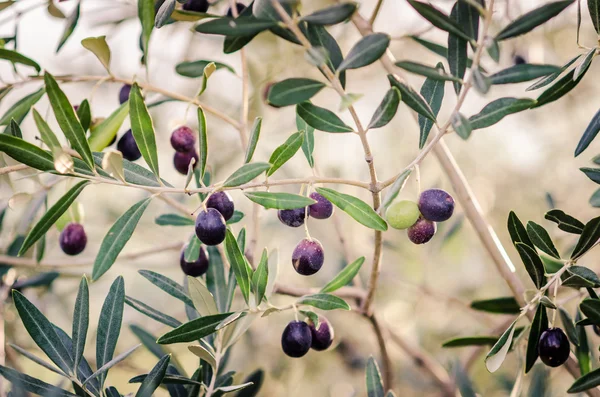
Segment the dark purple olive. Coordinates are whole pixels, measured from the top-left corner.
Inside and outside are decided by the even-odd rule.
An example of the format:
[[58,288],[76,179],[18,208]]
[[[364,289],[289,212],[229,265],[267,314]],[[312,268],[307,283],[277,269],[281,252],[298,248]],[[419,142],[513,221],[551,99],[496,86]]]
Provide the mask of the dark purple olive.
[[220,212],[213,208],[209,208],[205,211],[201,211],[196,218],[195,227],[195,231],[198,238],[204,244],[212,246],[217,245],[224,241],[226,234],[226,222]]
[[452,216],[455,205],[453,198],[446,192],[440,189],[430,189],[421,193],[418,204],[419,209],[424,218],[430,221],[437,222],[442,222],[447,220]]
[[205,247],[201,245],[199,252],[199,256],[197,260],[192,262],[187,262],[185,259],[185,252],[186,246],[182,251],[180,257],[180,265],[182,270],[184,274],[194,277],[198,277],[204,274],[208,270],[209,262],[208,253]]
[[131,161],[135,161],[141,157],[141,153],[137,144],[134,138],[131,130],[128,130],[119,140],[117,144],[117,148],[122,154],[124,159]]
[[316,192],[310,193],[310,198],[316,201],[316,203],[309,206],[309,215],[314,218],[319,219],[326,219],[330,217],[333,213],[333,205],[330,201],[320,194]]
[[59,238],[59,243],[62,250],[65,254],[70,255],[76,255],[80,253],[85,249],[87,242],[87,237],[84,229],[82,225],[78,223],[69,223],[62,231]]
[[209,208],[213,208],[220,212],[223,216],[227,222],[233,216],[234,212],[234,204],[231,197],[228,193],[223,191],[218,192],[214,193],[207,199],[206,206]]
[[172,147],[178,152],[191,152],[195,150],[195,145],[196,139],[193,130],[186,126],[180,126],[172,132],[170,140]]
[[426,243],[432,239],[436,232],[437,228],[435,223],[421,217],[417,221],[415,224],[407,229],[407,233],[410,241],[416,244],[422,244]]
[[175,152],[173,160],[174,166],[177,171],[183,175],[187,175],[188,171],[189,165],[193,157],[195,159],[194,168],[197,166],[198,160],[198,154],[194,151],[190,152]]
[[122,104],[129,100],[130,92],[132,87],[130,86],[132,85],[126,84],[122,86],[119,92],[119,100],[120,104]]
[[312,341],[312,336],[308,324],[302,321],[292,321],[287,325],[282,334],[281,345],[285,354],[291,357],[298,358],[304,356],[310,349]]
[[[243,4],[238,2],[236,3],[237,15],[241,14],[241,12],[247,7]],[[229,17],[234,17],[233,12],[231,7],[229,7],[226,15]]]
[[292,256],[292,263],[295,269],[299,274],[307,276],[314,274],[321,268],[324,262],[324,252],[322,246],[318,240],[305,238],[306,239],[301,240],[294,250]]
[[526,62],[526,61],[523,57],[519,55],[515,55],[513,59],[514,64],[516,65],[525,64]]
[[322,351],[328,349],[331,345],[333,341],[334,337],[334,331],[331,325],[325,317],[319,316],[319,322],[318,327],[315,327],[314,323],[309,320],[308,324],[311,331],[312,341],[311,348],[318,351]]
[[550,328],[543,332],[540,337],[538,345],[538,351],[540,358],[545,365],[552,367],[557,367],[566,362],[570,354],[570,344],[566,335],[560,328]]
[[593,325],[593,330],[596,335],[600,336],[600,327],[597,325]]
[[278,210],[278,217],[281,222],[286,225],[292,227],[298,227],[304,224],[306,216],[306,207],[293,209],[285,210]]
[[187,2],[183,4],[182,8],[187,11],[190,11],[202,13],[206,13],[209,7],[209,3],[208,0],[188,0]]

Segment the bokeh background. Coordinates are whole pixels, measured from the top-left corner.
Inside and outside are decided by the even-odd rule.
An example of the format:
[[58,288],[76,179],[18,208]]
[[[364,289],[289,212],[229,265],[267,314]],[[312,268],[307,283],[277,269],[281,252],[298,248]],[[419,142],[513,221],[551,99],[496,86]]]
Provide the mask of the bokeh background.
[[[509,210],[515,210],[522,220],[533,220],[547,227],[562,253],[571,248],[575,240],[544,220],[550,194],[557,207],[585,221],[598,214],[587,201],[597,187],[578,168],[589,165],[600,147],[597,141],[578,159],[572,158],[575,145],[600,103],[599,65],[593,65],[576,89],[556,103],[508,117],[490,128],[475,131],[467,143],[452,134],[445,139],[471,185],[489,223],[495,229],[528,289],[533,287],[510,243],[505,224]],[[425,246],[411,245],[403,231],[386,232],[382,271],[375,306],[383,321],[412,346],[429,352],[444,368],[459,360],[464,364],[472,355],[473,349],[441,349],[442,342],[452,337],[491,333],[510,318],[471,311],[469,301],[511,294],[458,205],[454,218],[441,226],[435,239]],[[258,320],[235,347],[228,367],[244,376],[261,367],[268,373],[260,396],[348,397],[365,395],[364,366],[369,355],[380,356],[369,322],[355,313],[328,312],[336,333],[335,347],[324,353],[311,352],[302,359],[289,359],[280,350],[280,334],[293,315],[286,312]],[[140,64],[138,8],[133,0],[83,0],[80,23],[66,46],[57,54],[55,50],[66,21],[49,15],[41,0],[20,0],[18,4],[0,13],[0,36],[11,35],[18,23],[18,51],[34,59],[52,74],[99,75],[106,73],[94,57],[79,44],[82,38],[105,35],[112,51],[111,69],[117,77],[146,81],[146,73]],[[149,80],[152,85],[193,97],[201,81],[176,75],[176,63],[201,59],[221,61],[232,66],[238,74],[221,71],[214,73],[201,100],[237,119],[241,108],[241,66],[239,53],[222,55],[222,37],[193,35],[190,23],[180,23],[155,30],[150,43]],[[57,229],[49,231],[45,261],[66,266],[50,290],[29,290],[27,295],[57,324],[70,330],[74,298],[80,275],[89,271],[104,234],[121,213],[147,194],[137,190],[104,185],[88,187],[78,200],[84,207],[88,245],[75,266],[59,249]],[[338,210],[335,221],[309,221],[310,234],[324,244],[327,262],[320,273],[307,279],[294,273],[290,254],[305,232],[280,225],[274,210],[260,212],[258,247],[279,251],[279,281],[292,285],[318,287],[327,282],[350,258],[367,257],[360,276],[366,283],[372,252],[372,233]],[[254,160],[267,161],[272,151],[295,131],[294,107],[275,109],[264,104],[261,93],[269,82],[291,77],[322,77],[305,59],[301,48],[267,34],[261,34],[246,47],[250,74],[250,117],[263,116],[263,128]],[[124,275],[127,294],[184,321],[183,307],[137,274],[138,269],[152,269],[182,282],[178,250],[172,249],[151,256],[117,262],[107,274],[91,286],[93,331],[106,290],[117,275]],[[485,57],[483,64],[489,72],[511,66],[517,54],[532,63],[563,64],[582,50],[576,44],[576,5],[529,35],[504,42],[499,65]],[[412,60],[433,65],[441,59],[405,37],[413,33],[445,45],[447,34],[431,28],[404,0],[386,0],[374,27],[393,36],[391,51],[398,60]],[[380,179],[392,177],[418,154],[418,125],[403,104],[391,124],[368,133]],[[320,175],[369,180],[359,139],[352,135],[315,132],[315,158]],[[157,135],[162,176],[176,186],[182,186],[185,178],[172,168],[171,130],[184,123],[196,128],[195,112],[184,103],[169,102],[151,110]],[[217,180],[222,180],[242,164],[243,155],[236,130],[208,114],[209,165]],[[156,199],[146,211],[124,254],[186,241],[192,229],[157,226],[154,217],[174,211]],[[378,63],[349,73],[347,91],[363,96],[354,104],[361,120],[366,124],[389,86],[384,69]],[[496,374],[488,374],[483,364],[484,352],[476,356],[468,372],[481,396],[507,396],[522,365],[523,349],[516,350]],[[388,340],[398,396],[431,396],[439,392],[403,350]],[[88,97],[94,117],[107,117],[118,105],[118,83],[62,85],[74,104]],[[143,348],[110,372],[108,383],[127,393],[136,389],[126,381],[136,374],[147,372],[157,360]],[[485,97],[471,90],[461,112],[469,117],[494,99],[505,96],[534,97],[539,93],[525,91],[527,83],[493,87]],[[117,354],[138,342],[128,327],[136,323],[158,336],[167,329],[127,306]],[[0,204],[5,207],[14,194],[39,190],[26,170],[0,178]],[[498,1],[492,31],[497,31],[511,19],[545,2],[540,0]],[[4,252],[17,232],[28,201],[23,194],[7,212],[0,238],[0,252]],[[3,316],[8,341],[38,352],[8,301]],[[422,188],[452,189],[434,156],[427,156],[420,169]],[[545,396],[563,396],[573,379],[560,367],[542,375],[550,383]],[[274,178],[299,178],[313,175],[300,151]],[[55,375],[7,351],[7,362],[53,383],[58,381]],[[350,23],[331,28],[344,53],[361,37]],[[234,229],[245,226],[252,235],[251,204],[240,192],[232,192],[237,208],[247,215]],[[37,89],[37,82],[12,91],[0,104],[0,115],[21,97]],[[582,45],[595,46],[597,39],[583,0]],[[336,111],[341,103],[335,91],[325,89],[314,98],[315,103]],[[191,373],[197,359],[183,345],[168,346]],[[446,120],[457,99],[449,83],[439,119]],[[20,79],[5,62],[0,63],[0,86]],[[21,126],[26,139],[33,143],[37,130],[30,115]],[[305,13],[330,5],[328,1],[306,0],[301,3]],[[62,195],[73,183],[63,181],[49,193],[50,203]],[[415,200],[418,188],[412,178],[399,197]],[[367,192],[347,186],[331,186],[369,201]],[[172,196],[192,211],[199,205],[197,198]],[[360,1],[359,13],[369,17],[376,1]],[[596,365],[600,338],[588,332]],[[582,263],[598,271],[597,254],[591,253]],[[87,359],[94,363],[94,332],[88,339]],[[448,12],[454,1],[433,0],[434,4]],[[68,16],[75,5],[68,1],[57,5]],[[421,87],[423,77],[407,75],[413,87]],[[227,3],[214,4],[212,12],[226,13]],[[48,110],[45,97],[35,107],[44,115]],[[300,186],[271,189],[297,193]],[[35,274],[30,269],[16,268],[20,276]],[[348,112],[339,112],[340,117],[352,125]],[[290,298],[275,297],[277,304],[285,304]],[[532,379],[531,374],[524,379],[524,392]],[[566,305],[573,314],[575,300]],[[15,10],[28,11],[17,18]],[[127,119],[120,134],[129,127]]]

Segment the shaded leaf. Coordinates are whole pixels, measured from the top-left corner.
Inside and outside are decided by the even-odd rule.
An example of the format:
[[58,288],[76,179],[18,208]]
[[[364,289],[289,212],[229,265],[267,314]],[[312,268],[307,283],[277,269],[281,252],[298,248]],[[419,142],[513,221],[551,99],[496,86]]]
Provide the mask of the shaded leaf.
[[[102,307],[98,324],[96,346],[96,364],[99,369],[112,360],[116,346],[120,333],[123,316],[125,293],[123,276],[118,276],[112,284]],[[99,375],[100,387],[106,379],[106,372]]]
[[271,104],[279,107],[297,104],[308,100],[318,93],[321,89],[325,87],[324,83],[315,80],[304,78],[290,78],[274,84],[270,87],[268,92],[267,101]]
[[23,55],[18,52],[3,48],[0,48],[0,59],[4,59],[9,61],[14,64],[20,64],[32,67],[39,73],[42,70],[38,63],[27,57]]
[[545,4],[521,16],[512,22],[498,33],[495,40],[503,40],[521,35],[527,33],[557,15],[574,2],[574,0],[568,0],[564,1],[558,1]]
[[569,233],[577,234],[581,234],[585,226],[582,222],[560,210],[555,209],[548,211],[545,215],[545,219],[549,220],[557,224],[559,229]]
[[193,78],[202,77],[205,68],[208,64],[213,63],[217,69],[215,70],[225,69],[229,71],[234,74],[236,74],[234,69],[230,66],[226,64],[220,62],[208,60],[198,60],[196,61],[192,61],[182,62],[176,65],[176,72],[181,75],[187,77]]
[[473,336],[471,337],[465,337],[455,338],[447,341],[442,344],[442,347],[447,348],[452,348],[472,346],[492,346],[498,341],[498,337],[492,336]]
[[165,214],[158,216],[155,220],[155,224],[162,226],[190,226],[195,224],[194,220],[188,217],[186,217],[176,214],[173,213],[169,214]]
[[234,37],[255,35],[265,30],[267,30],[277,25],[277,22],[273,20],[267,20],[250,17],[238,16],[240,17],[234,19],[228,17],[218,18],[196,25],[195,30],[200,33],[221,35],[225,35],[229,37]]
[[251,129],[249,141],[245,156],[244,163],[250,163],[254,154],[260,135],[261,128],[262,124],[262,117],[256,117],[253,124]]
[[398,88],[401,94],[402,100],[409,107],[422,116],[435,122],[436,117],[428,103],[424,99],[422,96],[415,92],[412,88],[405,84],[399,81],[392,75],[388,75],[388,79],[392,87]]
[[583,134],[575,150],[575,157],[581,154],[597,136],[598,132],[600,132],[600,109],[593,117]]
[[216,328],[221,322],[233,313],[224,313],[216,315],[201,317],[184,324],[168,332],[160,337],[156,342],[160,344],[167,344],[187,342],[192,342],[211,334],[215,332]]
[[414,0],[407,0],[410,5],[423,17],[436,27],[450,33],[463,39],[469,41],[470,39],[463,29],[458,23],[436,8],[429,4]]
[[110,66],[111,52],[106,42],[106,36],[100,36],[98,37],[92,37],[84,39],[80,42],[83,46],[94,54],[102,64],[109,74],[110,72]]
[[560,72],[561,68],[554,65],[532,64],[517,64],[493,74],[489,76],[491,83],[497,85],[519,83],[554,74],[555,73]]
[[526,352],[525,374],[530,371],[539,356],[538,350],[539,340],[542,333],[543,332],[548,329],[548,319],[546,309],[543,304],[538,304],[536,312],[531,325]]
[[153,308],[140,301],[126,295],[125,299],[125,303],[139,312],[161,323],[174,328],[175,328],[182,324],[176,319]]
[[525,98],[513,98],[507,97],[495,100],[487,105],[477,114],[469,118],[469,120],[473,129],[477,129],[486,128],[497,123],[502,120],[505,116],[519,112],[530,108],[536,104],[536,100]]
[[384,397],[384,393],[383,382],[381,378],[381,374],[377,363],[373,357],[371,356],[368,361],[366,369],[366,374],[367,396],[370,397]]
[[153,284],[168,294],[181,301],[188,306],[193,307],[193,303],[190,297],[186,293],[183,287],[179,284],[167,277],[152,271],[148,270],[140,270],[137,272]]
[[496,298],[485,300],[481,300],[473,301],[470,305],[473,309],[492,313],[501,314],[520,314],[520,307],[514,297],[502,297],[500,298]]
[[357,8],[357,4],[352,2],[347,2],[334,5],[314,12],[308,15],[301,17],[301,20],[316,25],[334,25],[346,21],[353,15]]
[[383,33],[372,33],[360,39],[351,49],[347,55],[338,67],[338,73],[345,70],[352,69],[357,69],[371,64],[377,61],[384,54],[388,47],[390,42],[390,36]]
[[159,387],[162,381],[166,374],[167,368],[169,364],[170,359],[170,355],[164,355],[154,367],[148,374],[141,384],[135,396],[138,397],[151,397],[156,389]]
[[81,0],[77,2],[77,4],[73,12],[68,17],[66,20],[66,25],[57,47],[56,52],[60,51],[60,50],[71,36],[78,23],[79,18],[80,16]]
[[547,231],[540,225],[534,222],[530,221],[527,224],[527,233],[530,238],[531,242],[538,248],[545,253],[555,258],[560,259],[560,255],[557,250],[552,241]]
[[578,241],[576,246],[573,251],[571,255],[571,259],[576,259],[580,257],[584,254],[596,244],[600,238],[600,216],[589,221],[585,226]]
[[77,397],[77,395],[52,385],[30,376],[0,365],[0,374],[6,379],[14,385],[32,393],[43,396],[64,397]]
[[397,112],[398,106],[401,99],[401,95],[399,90],[394,87],[387,91],[384,97],[378,107],[375,111],[367,128],[367,129],[371,129],[380,128],[388,124],[393,118]]
[[227,229],[225,241],[225,251],[229,262],[235,274],[236,281],[239,286],[245,301],[248,303],[250,291],[250,283],[252,275],[252,271],[244,255],[231,231]]

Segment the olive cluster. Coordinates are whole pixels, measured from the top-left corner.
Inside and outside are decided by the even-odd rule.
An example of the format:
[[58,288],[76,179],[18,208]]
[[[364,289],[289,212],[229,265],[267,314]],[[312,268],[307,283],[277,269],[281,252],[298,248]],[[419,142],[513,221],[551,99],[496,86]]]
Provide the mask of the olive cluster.
[[281,341],[282,349],[286,355],[295,358],[303,357],[311,348],[317,351],[323,351],[329,348],[333,342],[334,334],[333,328],[326,318],[319,316],[319,322],[316,326],[309,318],[307,322],[303,321],[293,321],[289,323],[283,331]]

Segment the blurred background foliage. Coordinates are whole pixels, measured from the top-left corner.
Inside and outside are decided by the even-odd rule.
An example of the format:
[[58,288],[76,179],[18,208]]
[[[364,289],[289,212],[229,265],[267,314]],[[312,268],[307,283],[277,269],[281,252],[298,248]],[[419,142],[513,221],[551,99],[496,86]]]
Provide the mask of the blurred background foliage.
[[[516,114],[489,128],[475,131],[467,143],[453,134],[446,139],[480,203],[489,223],[497,232],[527,286],[533,288],[510,241],[505,225],[509,210],[515,210],[522,220],[533,220],[548,227],[561,252],[571,248],[576,237],[562,233],[542,217],[553,205],[584,221],[598,214],[587,202],[596,187],[579,170],[600,147],[597,141],[586,154],[574,160],[573,149],[599,104],[600,79],[587,78],[565,98],[542,108]],[[454,219],[439,227],[437,239],[425,246],[413,246],[402,231],[392,230],[385,234],[385,250],[376,307],[383,320],[414,347],[420,346],[448,368],[458,359],[464,363],[473,355],[473,348],[441,349],[442,342],[452,337],[495,333],[510,319],[471,310],[468,302],[510,294],[458,205]],[[369,324],[362,316],[346,312],[327,313],[336,333],[335,346],[326,353],[312,352],[300,360],[290,359],[281,353],[280,335],[291,314],[286,312],[257,321],[231,354],[230,367],[246,375],[261,367],[267,373],[261,396],[324,396],[345,397],[364,395],[364,366],[368,357],[379,350]],[[23,0],[12,9],[0,13],[0,36],[12,35],[17,25],[18,51],[33,58],[53,74],[103,75],[102,65],[78,43],[85,37],[105,35],[112,52],[112,69],[117,77],[145,79],[138,42],[137,6],[133,0],[84,0],[79,24],[68,44],[58,53],[54,53],[66,21],[49,15],[42,0]],[[201,81],[176,75],[177,62],[207,59],[228,63],[238,72],[217,71],[200,100],[233,116],[239,114],[241,86],[239,54],[222,55],[222,37],[192,34],[189,23],[177,23],[154,31],[150,44],[149,81],[156,86],[193,97]],[[281,226],[274,211],[261,211],[258,247],[279,251],[280,281],[297,286],[322,286],[350,259],[368,257],[361,275],[366,281],[372,248],[372,232],[338,211],[334,221],[309,221],[310,234],[324,244],[327,260],[321,273],[306,279],[293,272],[290,253],[305,232]],[[267,83],[290,77],[322,78],[304,59],[301,48],[263,33],[247,47],[251,87],[250,117],[263,116],[263,130],[254,160],[262,161],[295,130],[294,107],[276,109],[264,104],[263,93]],[[29,289],[26,295],[60,326],[69,327],[80,274],[88,273],[103,236],[120,214],[144,195],[140,191],[105,185],[85,190],[78,200],[84,207],[88,246],[76,261],[81,264],[60,269],[66,274],[55,281],[50,289]],[[513,65],[516,55],[531,63],[563,64],[578,52],[576,41],[576,6],[527,35],[504,43],[499,65],[486,58],[483,65],[490,72]],[[138,269],[151,269],[182,281],[177,248],[139,259],[118,261],[109,274],[91,286],[91,318],[96,320],[110,281],[123,274],[127,294],[182,320],[183,309],[137,274]],[[385,0],[374,27],[394,37],[390,49],[398,60],[414,60],[434,66],[440,59],[406,36],[415,34],[445,45],[446,33],[433,29],[403,0]],[[418,154],[418,126],[403,105],[390,125],[368,133],[380,179],[390,178]],[[359,140],[350,134],[315,133],[315,159],[320,175],[369,180]],[[163,177],[178,186],[186,179],[170,167],[173,153],[168,141],[172,130],[183,123],[196,127],[195,113],[183,103],[171,102],[152,109]],[[218,181],[228,176],[244,160],[236,130],[209,114],[209,166]],[[171,210],[162,202],[152,202],[124,253],[185,241],[192,230],[155,225],[154,217]],[[348,74],[348,92],[363,95],[354,105],[361,119],[366,122],[389,87],[383,68],[378,63]],[[414,361],[393,343],[389,344],[398,396],[434,396],[439,392]],[[485,370],[482,351],[474,358],[469,372],[481,396],[508,396],[520,368],[519,351],[493,376]],[[62,85],[73,104],[90,98],[93,117],[107,117],[118,105],[118,83]],[[539,367],[524,379],[531,396],[561,396],[573,381],[563,368],[547,371]],[[108,375],[123,393],[135,390],[126,380],[137,374],[147,372],[156,360],[142,348]],[[504,96],[533,97],[524,84],[493,87],[485,97],[471,90],[461,113],[470,116],[494,99]],[[14,200],[6,213],[0,241],[0,250],[7,250],[28,207],[26,200]],[[511,19],[545,2],[540,0],[497,2],[492,33]],[[6,175],[0,177],[0,205],[6,206],[15,193],[35,191],[36,186],[24,176],[33,171],[20,171],[8,184]],[[421,187],[453,190],[432,155],[421,165]],[[3,317],[6,327],[6,340],[35,349],[9,303]],[[124,324],[141,326],[155,335],[163,334],[165,328],[126,306]],[[278,172],[280,178],[306,177],[312,173],[303,156],[298,155]],[[61,266],[73,261],[60,252],[56,228],[47,235],[46,260]],[[7,362],[52,383],[57,376],[21,359],[7,348]],[[361,37],[350,23],[331,28],[344,53]],[[332,90],[322,90],[313,102],[334,110],[339,108],[339,98]],[[251,203],[238,192],[232,192],[237,208],[247,214],[240,225],[251,226]],[[35,83],[13,91],[0,105],[0,114],[22,96],[34,90]],[[184,366],[197,361],[184,345],[169,346]],[[439,119],[446,120],[456,100],[449,84]],[[581,43],[595,45],[596,35],[590,23],[582,24]],[[0,84],[18,79],[9,64],[0,64]],[[135,334],[125,328],[116,353],[137,342]],[[22,125],[25,140],[32,142],[37,131],[30,116]],[[415,179],[411,179],[400,198],[415,200],[418,194]],[[330,5],[329,1],[303,0],[304,13]],[[376,0],[360,1],[359,13],[370,16]],[[581,264],[597,270],[598,254],[590,253]],[[600,337],[589,333],[596,368]],[[367,200],[367,192],[345,186],[336,188]],[[48,197],[52,203],[70,187],[63,184]],[[454,1],[435,0],[431,2],[448,12]],[[410,84],[419,88],[424,78],[408,74]],[[226,13],[227,3],[212,5],[214,14]],[[49,110],[46,97],[36,107],[43,116]],[[68,1],[57,5],[68,16],[74,4]],[[194,198],[176,197],[191,209],[197,205]],[[31,275],[39,270],[15,269],[19,276]],[[600,65],[591,65],[590,77],[599,72]],[[297,193],[296,186],[275,189]],[[340,112],[340,117],[348,122],[348,113]],[[14,10],[29,11],[17,17]],[[282,304],[289,298],[275,297]],[[119,136],[128,128],[128,119]]]

